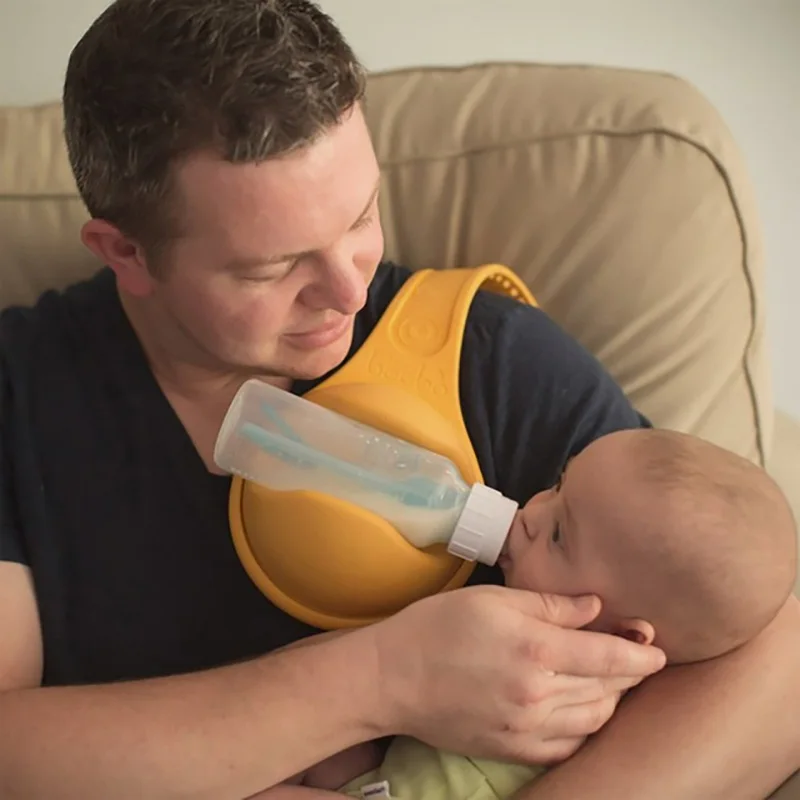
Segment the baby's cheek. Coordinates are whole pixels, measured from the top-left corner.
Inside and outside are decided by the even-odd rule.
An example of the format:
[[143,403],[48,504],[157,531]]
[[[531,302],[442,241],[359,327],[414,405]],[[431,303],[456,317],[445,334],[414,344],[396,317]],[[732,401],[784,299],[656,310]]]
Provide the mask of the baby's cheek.
[[561,594],[567,595],[581,593],[576,588],[574,575],[561,558],[553,555],[548,548],[531,547],[516,567],[514,578],[516,587],[542,593]]
[[536,555],[534,547],[529,547],[525,553],[515,558],[506,573],[506,584],[513,588],[535,591],[549,591],[546,587],[547,579],[546,566]]

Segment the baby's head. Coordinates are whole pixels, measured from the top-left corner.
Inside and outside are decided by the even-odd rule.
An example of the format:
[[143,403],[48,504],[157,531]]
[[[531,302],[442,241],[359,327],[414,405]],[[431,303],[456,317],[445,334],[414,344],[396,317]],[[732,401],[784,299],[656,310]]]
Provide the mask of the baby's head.
[[536,495],[518,513],[499,561],[509,586],[565,595],[596,594],[603,602],[602,614],[589,627],[661,646],[672,664],[716,658],[750,640],[770,622],[793,589],[797,556],[796,526],[786,499],[773,480],[761,469],[742,458],[698,438],[669,431],[635,430],[612,433],[594,442],[568,464],[558,486]]

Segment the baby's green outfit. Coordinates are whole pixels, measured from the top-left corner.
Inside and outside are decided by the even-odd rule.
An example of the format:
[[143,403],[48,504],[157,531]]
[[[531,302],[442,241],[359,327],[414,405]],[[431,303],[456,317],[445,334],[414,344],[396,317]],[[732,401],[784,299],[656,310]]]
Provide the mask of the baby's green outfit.
[[396,800],[508,800],[521,788],[533,780],[545,770],[541,767],[530,767],[487,760],[469,758],[438,750],[414,739],[399,737],[392,742],[381,766],[350,782],[340,791],[355,798],[392,798]]

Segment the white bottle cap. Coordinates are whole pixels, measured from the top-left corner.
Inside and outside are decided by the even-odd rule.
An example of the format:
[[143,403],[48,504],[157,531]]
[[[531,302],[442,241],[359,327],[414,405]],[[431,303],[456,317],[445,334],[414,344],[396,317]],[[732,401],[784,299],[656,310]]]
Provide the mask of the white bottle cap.
[[493,566],[499,556],[514,519],[518,504],[494,489],[482,484],[473,484],[464,507],[448,544],[448,552],[465,560],[476,561]]

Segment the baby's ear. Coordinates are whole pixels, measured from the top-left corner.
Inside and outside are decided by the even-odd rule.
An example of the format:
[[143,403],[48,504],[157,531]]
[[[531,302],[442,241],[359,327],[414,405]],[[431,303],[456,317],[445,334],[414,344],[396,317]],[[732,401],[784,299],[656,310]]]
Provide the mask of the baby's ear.
[[616,625],[616,634],[622,637],[643,645],[649,645],[654,641],[655,635],[654,627],[648,622],[644,620],[636,618],[627,618],[619,621]]

